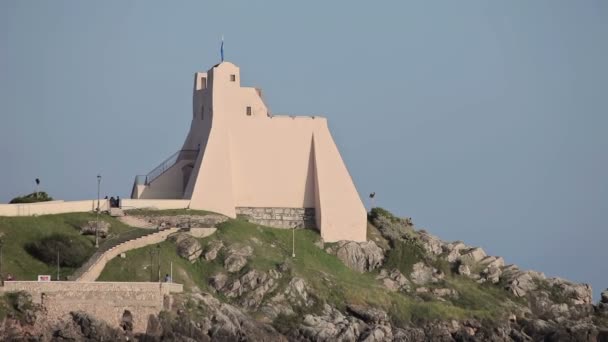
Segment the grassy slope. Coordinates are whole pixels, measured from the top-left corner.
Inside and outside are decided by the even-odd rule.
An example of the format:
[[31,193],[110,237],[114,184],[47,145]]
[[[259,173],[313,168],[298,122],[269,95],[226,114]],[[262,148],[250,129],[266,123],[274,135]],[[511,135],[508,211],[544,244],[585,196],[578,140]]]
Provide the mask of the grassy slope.
[[[87,221],[96,219],[96,215],[89,213],[73,213],[69,214],[47,215],[33,217],[0,217],[0,232],[4,234],[2,238],[2,275],[10,273],[18,280],[36,280],[39,274],[49,274],[55,276],[57,271],[55,265],[48,265],[36,259],[26,252],[25,245],[48,235],[58,233],[70,236],[75,242],[94,245],[94,236],[81,236],[78,227]],[[110,234],[118,235],[134,229],[123,224],[119,221],[106,215],[100,215],[100,220],[111,223]],[[62,267],[60,275],[63,278],[72,273],[74,269]]]
[[[242,273],[251,268],[266,270],[276,267],[279,263],[288,262],[291,266],[291,276],[300,276],[312,287],[316,296],[342,309],[347,304],[367,304],[387,310],[402,323],[418,319],[447,318],[491,318],[503,314],[505,305],[509,302],[505,291],[498,289],[479,285],[469,280],[459,277],[448,277],[446,282],[461,293],[460,299],[451,302],[429,301],[421,301],[407,295],[387,292],[375,278],[376,273],[358,273],[347,268],[340,260],[314,245],[320,236],[313,230],[296,230],[296,258],[292,258],[292,231],[264,227],[239,220],[231,220],[221,225],[215,235],[200,240],[203,246],[215,239],[221,239],[225,245],[237,244],[248,245],[254,247],[254,256]],[[169,273],[170,262],[173,262],[173,275],[176,282],[184,283],[187,289],[196,286],[204,290],[208,288],[207,280],[213,274],[222,270],[221,256],[213,262],[198,261],[192,264],[177,256],[175,244],[169,242],[160,243],[161,255],[161,274]],[[107,265],[99,280],[132,281],[149,281],[158,279],[157,260],[149,251],[158,250],[158,246],[148,246],[128,253],[125,259],[116,258]],[[287,276],[282,283],[287,283]]]

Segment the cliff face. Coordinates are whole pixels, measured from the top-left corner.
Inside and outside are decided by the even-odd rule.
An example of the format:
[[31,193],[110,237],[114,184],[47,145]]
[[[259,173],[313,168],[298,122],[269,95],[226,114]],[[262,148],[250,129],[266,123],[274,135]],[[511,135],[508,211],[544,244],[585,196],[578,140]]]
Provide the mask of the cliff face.
[[[121,340],[160,341],[223,341],[227,340],[270,341],[602,341],[608,341],[608,291],[604,292],[600,303],[593,304],[590,286],[556,278],[547,278],[542,273],[520,269],[514,265],[506,265],[501,257],[487,255],[482,248],[469,246],[461,242],[446,242],[424,231],[415,229],[410,219],[398,218],[380,209],[374,209],[369,217],[368,242],[359,243],[343,241],[325,245],[314,230],[297,230],[295,247],[296,257],[292,258],[292,231],[267,228],[241,221],[231,220],[221,224],[215,235],[192,241],[198,251],[195,256],[179,247],[182,238],[177,237],[167,244],[185,264],[175,263],[177,280],[186,284],[189,292],[174,297],[172,310],[149,316],[146,333],[133,335],[130,323],[135,318],[126,316],[117,326],[110,326],[85,313],[75,311],[66,322],[46,322],[44,310],[27,304],[27,297],[7,302],[9,313],[0,327],[0,340],[9,340],[29,335],[32,340]],[[122,263],[138,264],[137,253],[127,254],[126,259],[116,260],[107,266],[118,274]],[[125,273],[112,276],[125,278]],[[147,251],[140,254],[147,258]]]

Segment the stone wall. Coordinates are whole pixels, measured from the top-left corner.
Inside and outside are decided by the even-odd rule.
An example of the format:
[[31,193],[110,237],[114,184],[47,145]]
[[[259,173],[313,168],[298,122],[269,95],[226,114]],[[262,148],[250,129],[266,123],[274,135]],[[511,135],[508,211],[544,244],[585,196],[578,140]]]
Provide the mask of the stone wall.
[[316,228],[315,219],[315,208],[272,208],[250,207],[236,207],[236,214],[247,218],[251,222],[271,227],[280,228]]
[[145,332],[149,315],[157,315],[162,309],[169,309],[171,302],[171,293],[179,293],[183,291],[183,285],[171,283],[112,282],[63,282],[7,281],[1,289],[2,292],[26,291],[32,295],[33,302],[42,305],[46,313],[46,317],[49,321],[68,320],[70,312],[82,310],[114,326],[119,326],[125,309],[132,313],[134,332]]

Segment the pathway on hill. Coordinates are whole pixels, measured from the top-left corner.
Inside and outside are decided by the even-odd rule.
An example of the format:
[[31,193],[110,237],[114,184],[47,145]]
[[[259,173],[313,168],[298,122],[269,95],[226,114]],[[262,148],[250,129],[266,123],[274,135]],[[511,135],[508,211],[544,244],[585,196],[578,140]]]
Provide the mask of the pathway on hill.
[[70,277],[70,280],[81,282],[88,282],[95,281],[99,276],[105,267],[107,263],[115,257],[130,250],[141,248],[150,245],[159,243],[165,241],[169,235],[179,232],[181,228],[169,228],[161,230],[144,232],[143,235],[134,236],[129,239],[120,241],[120,240],[101,247],[105,247],[99,250],[83,265]]

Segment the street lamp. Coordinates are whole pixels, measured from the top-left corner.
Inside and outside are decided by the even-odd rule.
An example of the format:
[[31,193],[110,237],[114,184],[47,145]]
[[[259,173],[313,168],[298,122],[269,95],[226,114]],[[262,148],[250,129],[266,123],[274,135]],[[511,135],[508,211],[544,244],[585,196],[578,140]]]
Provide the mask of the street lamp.
[[96,220],[95,237],[95,247],[98,248],[99,246],[99,240],[98,236],[99,224],[100,203],[100,184],[102,176],[99,173],[97,176],[97,203],[97,216]]
[[160,284],[161,280],[161,248],[160,244],[157,244],[158,262],[158,281]]
[[102,177],[99,173],[97,176],[97,201],[97,211],[101,210],[100,209],[100,184]]

